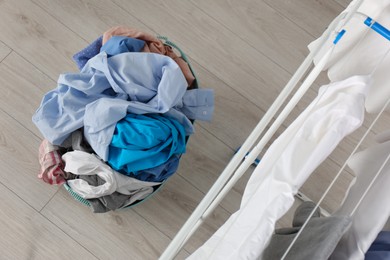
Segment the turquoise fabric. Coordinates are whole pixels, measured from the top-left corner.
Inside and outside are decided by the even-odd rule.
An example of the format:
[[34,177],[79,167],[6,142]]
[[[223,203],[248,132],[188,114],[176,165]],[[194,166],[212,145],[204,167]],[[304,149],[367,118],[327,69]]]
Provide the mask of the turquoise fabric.
[[132,114],[128,114],[125,118],[119,121],[116,125],[109,148],[109,154],[107,163],[115,170],[127,173],[136,172],[145,169],[153,168],[166,162],[175,154],[181,154],[185,152],[185,136],[186,134],[184,126],[174,119],[157,114],[140,115]]

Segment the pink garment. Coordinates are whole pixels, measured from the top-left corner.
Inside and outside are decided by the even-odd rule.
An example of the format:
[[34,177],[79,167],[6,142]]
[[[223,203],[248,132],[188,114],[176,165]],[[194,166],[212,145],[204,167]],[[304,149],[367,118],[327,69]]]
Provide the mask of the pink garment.
[[51,144],[48,140],[44,139],[41,144],[39,148],[39,162],[41,166],[40,172],[38,178],[42,179],[45,183],[61,185],[66,182],[67,174],[64,170],[64,164],[61,158],[60,152],[58,151],[59,147]]
[[142,51],[145,52],[150,52],[165,55],[173,59],[178,65],[183,73],[185,77],[189,87],[191,87],[192,83],[194,82],[195,78],[190,69],[188,64],[180,57],[174,52],[170,46],[164,45],[162,41],[158,39],[154,36],[150,34],[142,32],[137,29],[123,26],[118,26],[110,29],[103,34],[103,38],[102,42],[103,46],[112,36],[124,36],[139,39],[145,41],[146,43]]

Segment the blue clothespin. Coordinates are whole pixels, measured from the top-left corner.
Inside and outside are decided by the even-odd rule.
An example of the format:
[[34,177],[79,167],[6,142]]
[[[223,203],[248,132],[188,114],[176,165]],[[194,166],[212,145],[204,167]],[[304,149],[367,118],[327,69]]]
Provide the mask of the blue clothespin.
[[[260,159],[256,158],[252,164],[252,165],[256,166],[260,163]],[[241,146],[237,148],[235,152],[235,154],[238,152],[241,147]],[[246,153],[245,157],[246,159],[249,153],[248,151],[247,154]]]
[[372,23],[373,22],[372,18],[368,17],[364,22],[364,24],[371,28],[373,30],[377,32],[377,33],[381,35],[388,40],[390,40],[390,30],[389,30],[380,24],[381,23],[376,22]]

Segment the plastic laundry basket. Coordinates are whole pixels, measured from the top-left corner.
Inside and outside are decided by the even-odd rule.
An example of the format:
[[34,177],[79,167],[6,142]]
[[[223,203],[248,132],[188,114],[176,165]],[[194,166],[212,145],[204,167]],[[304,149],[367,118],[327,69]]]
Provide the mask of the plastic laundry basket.
[[[187,57],[183,51],[174,43],[168,40],[168,38],[163,36],[158,36],[157,38],[163,41],[164,44],[170,46],[176,50],[180,53],[182,59],[186,61],[195,79],[193,83],[193,88],[199,88],[199,85],[198,80],[194,71]],[[63,185],[66,190],[75,200],[89,207],[91,206],[91,205],[87,199],[82,198],[79,194],[72,190],[70,186],[66,183]],[[123,208],[121,209],[127,209],[129,208],[137,205],[144,202],[150,198],[160,190],[164,185],[167,180],[165,180],[159,185],[153,187],[154,191],[149,195],[143,199],[134,202],[130,205]],[[187,143],[189,138],[189,137],[187,135],[186,140]],[[191,120],[192,123],[194,123],[194,120]]]

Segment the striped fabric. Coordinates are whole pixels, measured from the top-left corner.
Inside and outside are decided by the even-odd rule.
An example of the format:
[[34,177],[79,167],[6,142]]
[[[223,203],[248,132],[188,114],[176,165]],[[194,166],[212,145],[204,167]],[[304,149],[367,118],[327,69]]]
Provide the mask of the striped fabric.
[[41,166],[40,172],[38,178],[42,179],[45,182],[51,184],[61,185],[65,183],[67,174],[64,171],[64,164],[61,158],[61,155],[59,151],[59,147],[51,144],[48,140],[44,139],[41,144],[39,148],[39,162]]

